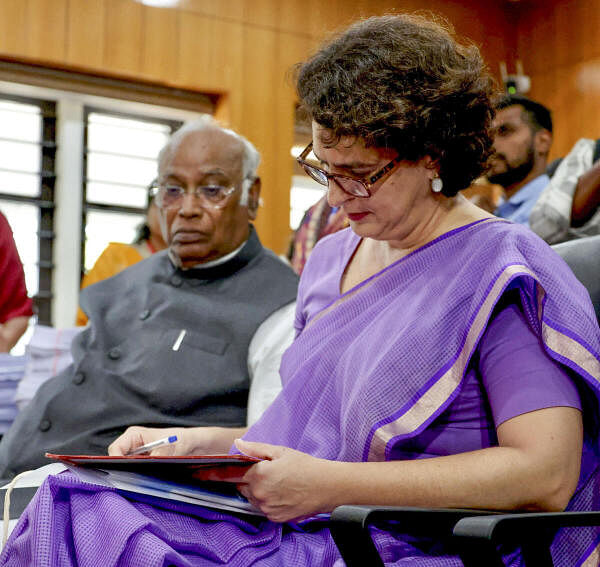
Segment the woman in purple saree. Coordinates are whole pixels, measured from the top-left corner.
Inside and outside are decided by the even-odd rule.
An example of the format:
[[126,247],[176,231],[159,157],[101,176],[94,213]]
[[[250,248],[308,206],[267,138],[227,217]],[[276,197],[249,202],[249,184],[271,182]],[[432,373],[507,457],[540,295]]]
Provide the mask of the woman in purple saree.
[[[310,175],[327,186],[329,203],[345,211],[352,227],[319,241],[305,268],[299,289],[296,339],[281,362],[282,393],[232,449],[267,459],[249,468],[239,490],[269,518],[251,521],[231,514],[155,499],[139,499],[81,481],[69,472],[49,477],[21,518],[0,558],[0,565],[72,566],[250,566],[343,565],[322,516],[340,504],[378,504],[501,509],[596,509],[600,507],[599,465],[600,333],[589,297],[562,260],[528,229],[490,216],[456,194],[482,172],[491,147],[492,87],[476,48],[460,46],[445,28],[419,17],[389,16],[360,22],[324,47],[298,70],[298,95],[313,119],[313,142],[298,159]],[[184,454],[227,451],[239,431],[215,428],[168,430],[131,428],[110,446],[110,454],[120,454],[176,431],[181,441],[161,450]],[[379,529],[373,534],[386,565],[461,566],[460,560],[434,541]],[[600,552],[600,530],[589,528],[558,534],[552,546],[556,566],[591,565]],[[519,550],[506,549],[506,564],[520,566]]]

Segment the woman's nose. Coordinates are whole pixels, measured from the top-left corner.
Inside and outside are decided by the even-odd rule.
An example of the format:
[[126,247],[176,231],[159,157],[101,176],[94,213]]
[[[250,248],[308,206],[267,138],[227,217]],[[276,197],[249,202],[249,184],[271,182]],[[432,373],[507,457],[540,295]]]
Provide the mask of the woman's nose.
[[338,207],[353,197],[344,191],[334,179],[330,178],[328,179],[327,194],[327,198],[328,204],[332,207]]

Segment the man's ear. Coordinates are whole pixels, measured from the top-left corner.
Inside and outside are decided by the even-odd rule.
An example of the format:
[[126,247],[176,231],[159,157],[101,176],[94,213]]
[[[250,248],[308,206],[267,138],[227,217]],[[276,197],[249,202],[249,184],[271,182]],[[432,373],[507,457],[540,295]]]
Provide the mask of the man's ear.
[[552,142],[553,137],[551,132],[545,129],[542,129],[535,133],[534,145],[535,149],[539,154],[547,156],[549,154]]
[[248,215],[251,220],[255,220],[257,215],[259,204],[260,206],[260,199],[261,181],[259,177],[256,177],[253,182],[249,189],[248,196]]
[[169,227],[167,217],[167,213],[165,209],[159,208],[158,211],[158,216],[159,224],[163,240],[169,247],[171,243],[170,240]]

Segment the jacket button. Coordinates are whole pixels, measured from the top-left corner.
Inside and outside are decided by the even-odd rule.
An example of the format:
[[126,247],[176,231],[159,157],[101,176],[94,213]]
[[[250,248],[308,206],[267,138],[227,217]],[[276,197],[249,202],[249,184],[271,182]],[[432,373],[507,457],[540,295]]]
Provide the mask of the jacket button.
[[51,423],[49,420],[45,419],[41,421],[39,425],[39,429],[43,432],[44,432],[48,431],[51,427]]
[[85,374],[81,372],[77,372],[74,376],[72,382],[76,385],[81,385],[85,380]]
[[170,279],[170,283],[175,287],[179,287],[182,285],[183,281],[181,277],[177,275],[173,275]]
[[121,356],[121,352],[119,348],[116,347],[111,349],[108,353],[108,357],[112,360],[118,360]]
[[150,315],[150,310],[146,309],[140,313],[139,318],[141,320],[146,320]]

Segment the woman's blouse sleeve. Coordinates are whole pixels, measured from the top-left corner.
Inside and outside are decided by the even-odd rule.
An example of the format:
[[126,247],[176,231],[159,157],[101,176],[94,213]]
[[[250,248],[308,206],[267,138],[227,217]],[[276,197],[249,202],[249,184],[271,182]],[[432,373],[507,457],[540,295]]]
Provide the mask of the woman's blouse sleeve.
[[483,384],[487,394],[496,427],[507,420],[525,413],[545,408],[563,406],[581,409],[581,404],[577,388],[566,369],[547,354],[540,339],[530,328],[517,305],[510,304],[493,317],[480,342],[479,349],[479,369]]

